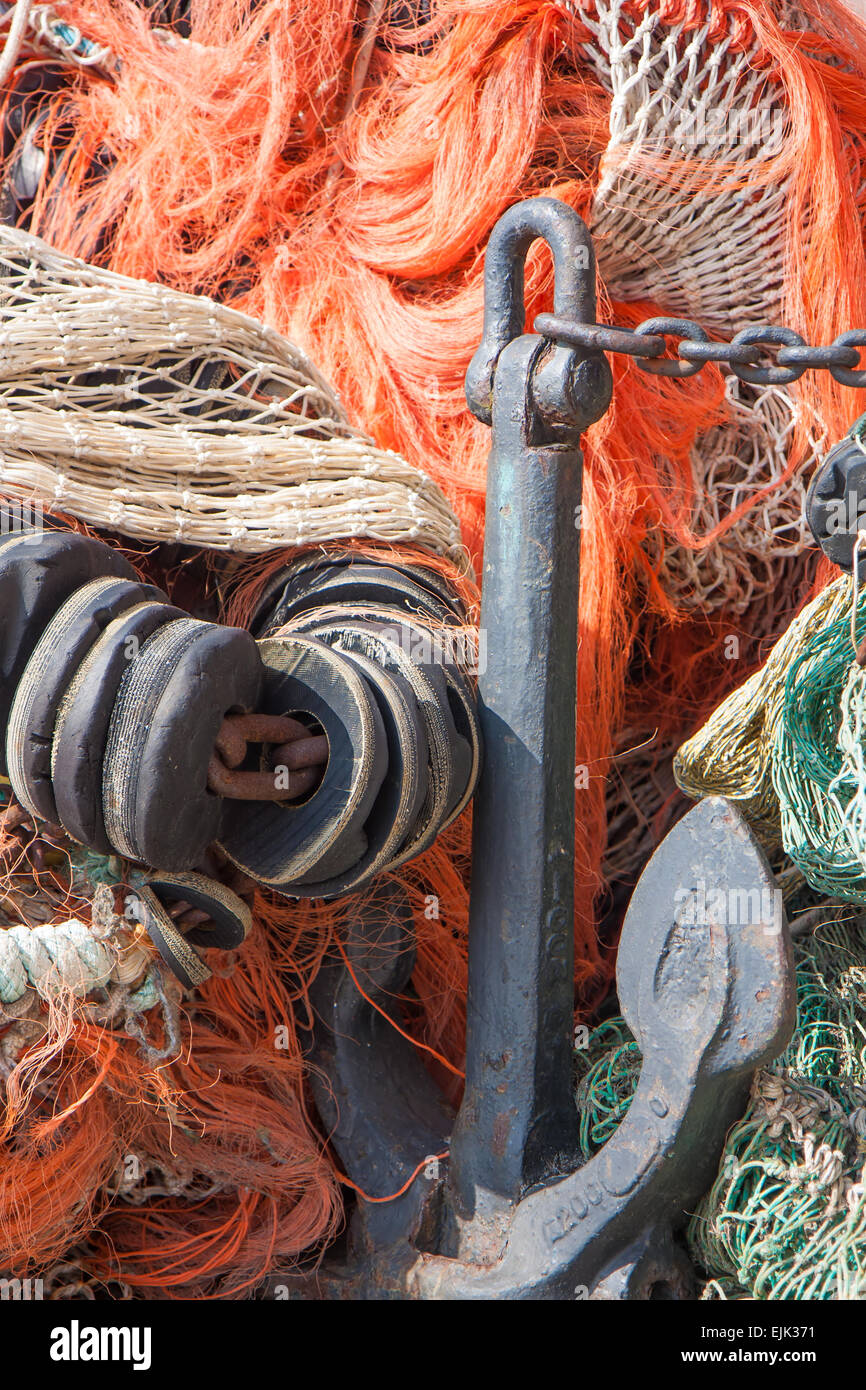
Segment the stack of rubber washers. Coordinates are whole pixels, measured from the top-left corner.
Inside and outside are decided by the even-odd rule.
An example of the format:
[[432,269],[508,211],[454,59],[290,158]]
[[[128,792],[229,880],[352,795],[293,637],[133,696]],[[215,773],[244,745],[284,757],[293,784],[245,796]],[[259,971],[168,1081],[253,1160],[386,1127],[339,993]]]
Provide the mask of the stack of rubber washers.
[[481,747],[473,680],[474,648],[459,601],[436,573],[421,567],[364,560],[337,551],[298,559],[273,581],[253,623],[266,671],[262,708],[271,713],[299,712],[328,738],[328,762],[315,792],[301,803],[229,805],[224,812],[220,846],[234,863],[253,878],[293,897],[334,897],[361,887],[379,873],[397,868],[429,847],[441,830],[457,818],[471,800],[480,769]]
[[459,603],[432,572],[329,555],[297,562],[282,572],[259,611],[255,637],[249,632],[192,619],[137,576],[120,553],[96,539],[71,532],[17,529],[0,537],[0,724],[6,730],[0,765],[21,805],[36,818],[59,825],[71,838],[102,855],[116,854],[171,876],[197,870],[214,844],[248,877],[294,897],[331,897],[348,892],[421,852],[467,805],[478,777],[480,749],[474,692],[458,640],[466,630]]
[[[5,513],[0,528],[0,688],[0,767],[21,806],[36,820],[50,822],[93,851],[159,865],[161,845],[173,846],[176,829],[186,852],[168,859],[193,862],[218,825],[218,800],[196,786],[194,758],[174,759],[172,749],[202,743],[196,681],[213,682],[217,672],[231,672],[231,696],[256,701],[262,670],[255,643],[248,633],[195,622],[170,604],[160,589],[140,581],[121,554],[96,539],[63,530],[9,529]],[[134,893],[135,912],[175,975],[190,989],[210,975],[195,946],[232,949],[242,942],[252,924],[249,909],[238,896],[203,873],[152,874]],[[193,837],[182,838],[191,796],[206,818]],[[171,913],[172,901],[194,911],[195,926],[180,927]],[[168,749],[169,757],[155,771],[154,748]],[[160,796],[169,786],[173,795],[158,808],[147,796]],[[140,795],[150,812],[140,820],[135,813]]]

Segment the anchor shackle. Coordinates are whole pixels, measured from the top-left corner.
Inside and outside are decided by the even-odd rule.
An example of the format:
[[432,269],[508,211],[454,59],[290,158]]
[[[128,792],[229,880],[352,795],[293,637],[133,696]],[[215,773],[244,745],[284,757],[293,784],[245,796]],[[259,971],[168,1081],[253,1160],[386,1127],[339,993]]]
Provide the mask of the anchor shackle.
[[[594,324],[596,309],[596,262],[590,234],[582,218],[568,205],[549,197],[538,197],[512,206],[498,221],[490,237],[485,259],[483,335],[466,373],[466,397],[470,410],[483,424],[493,424],[494,382],[499,361],[506,347],[525,333],[525,258],[534,241],[544,240],[552,252],[554,267],[554,314]],[[611,373],[603,353],[554,343],[536,337],[537,354],[531,374],[531,401],[533,412],[552,437],[565,429],[571,435],[578,434],[603,414],[611,398]]]

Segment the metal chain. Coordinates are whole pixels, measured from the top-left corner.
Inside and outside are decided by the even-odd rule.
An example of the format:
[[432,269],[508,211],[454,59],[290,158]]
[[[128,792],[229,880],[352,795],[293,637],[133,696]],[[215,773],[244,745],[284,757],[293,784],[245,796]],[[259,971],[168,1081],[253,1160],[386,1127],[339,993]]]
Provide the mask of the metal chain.
[[[787,385],[799,379],[806,370],[829,370],[834,380],[848,387],[866,388],[866,368],[860,368],[858,347],[866,347],[866,329],[856,329],[841,334],[828,346],[811,346],[791,328],[763,324],[740,331],[730,342],[712,341],[704,328],[690,319],[658,316],[644,321],[635,329],[582,323],[550,314],[540,314],[535,320],[535,332],[563,344],[633,357],[639,369],[655,375],[683,378],[696,374],[710,361],[726,366],[741,380],[758,385]],[[758,366],[767,349],[774,348],[776,365]],[[674,349],[676,357],[664,357],[668,337],[677,339]]]
[[[277,802],[291,800],[310,792],[320,780],[329,755],[328,741],[325,735],[312,736],[303,723],[289,716],[277,716],[258,713],[226,715],[218,733],[214,751],[208,766],[208,787],[217,795],[236,800]],[[242,770],[241,765],[246,758],[248,742],[273,744],[270,769]],[[278,778],[278,770],[285,774]]]

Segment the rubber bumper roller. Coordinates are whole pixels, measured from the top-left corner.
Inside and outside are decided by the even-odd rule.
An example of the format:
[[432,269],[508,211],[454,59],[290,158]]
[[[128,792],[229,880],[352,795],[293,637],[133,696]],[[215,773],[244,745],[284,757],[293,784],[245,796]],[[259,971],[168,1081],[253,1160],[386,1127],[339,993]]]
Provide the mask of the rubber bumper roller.
[[194,621],[175,608],[155,586],[141,583],[124,557],[103,542],[68,531],[42,532],[30,530],[0,537],[0,595],[5,606],[0,646],[4,765],[18,801],[34,816],[60,824],[73,838],[102,854],[115,853],[166,869],[192,868],[216,836],[222,802],[207,787],[208,762],[225,713],[255,709],[263,668],[254,639],[247,632]]
[[[412,566],[393,567],[354,560],[345,555],[300,559],[275,578],[255,618],[256,629],[269,635],[259,643],[268,669],[264,694],[266,709],[283,709],[294,700],[326,730],[331,760],[320,788],[305,804],[257,807],[253,819],[236,807],[227,809],[220,846],[243,871],[295,897],[333,897],[360,887],[380,873],[397,868],[430,846],[442,829],[459,816],[472,796],[480,769],[481,743],[474,693],[470,680],[447,655],[456,628],[466,623],[461,604],[439,577]],[[364,730],[371,696],[384,730],[388,758],[376,792],[365,806],[356,792],[360,781],[370,788]],[[339,816],[334,809],[332,788],[343,786]],[[322,699],[303,704],[303,685]],[[355,686],[349,673],[352,668],[362,684]]]
[[303,570],[287,582],[281,592],[271,620],[272,628],[284,626],[299,615],[331,606],[376,605],[424,615],[440,623],[454,623],[456,615],[454,599],[449,604],[440,593],[425,586],[415,575],[382,566],[356,564],[327,566],[319,570]]
[[123,855],[167,870],[193,867],[218,835],[222,802],[208,787],[208,765],[223,719],[231,709],[253,710],[258,707],[263,668],[256,644],[248,632],[181,617],[159,628],[144,644],[123,675],[110,720],[103,769],[102,795],[105,826],[109,840]]
[[81,663],[105,628],[124,612],[149,600],[166,598],[157,588],[125,579],[102,578],[89,581],[68,598],[48,624],[29,659],[16,690],[9,716],[6,743],[6,755],[9,777],[18,800],[29,812],[54,823],[59,819],[52,779],[52,745],[59,709]]
[[368,843],[365,827],[386,774],[388,757],[385,727],[374,695],[367,681],[347,659],[315,639],[299,635],[264,640],[258,645],[266,669],[261,708],[269,714],[305,713],[314,718],[328,739],[328,760],[321,783],[310,799],[299,805],[228,805],[224,815],[220,846],[238,867],[255,879],[287,893],[306,880],[327,878],[351,869],[366,854]]
[[[306,631],[339,651],[366,657],[387,672],[400,677],[409,686],[424,724],[429,750],[429,790],[427,823],[431,834],[420,847],[426,848],[435,836],[464,810],[474,787],[480,761],[480,742],[476,723],[470,727],[465,717],[465,707],[457,693],[462,681],[454,668],[412,658],[412,630],[405,626],[399,614],[389,618],[379,610],[360,619],[352,610],[326,619],[311,613],[283,631]],[[460,719],[469,737],[458,731],[454,710],[459,710]]]
[[[464,622],[462,609],[441,578],[418,567],[353,562],[347,555],[304,557],[279,575],[257,617],[257,630],[272,634],[257,642],[251,633],[192,619],[170,604],[157,588],[140,582],[122,556],[97,539],[61,531],[0,536],[0,593],[8,616],[0,639],[5,761],[16,797],[33,816],[59,823],[72,838],[101,854],[118,854],[167,874],[194,870],[213,843],[254,880],[296,897],[338,897],[421,852],[468,803],[479,771],[480,744],[472,685],[452,661],[415,658],[412,647]],[[147,900],[147,927],[177,974],[194,984],[201,974],[162,908]],[[282,759],[305,772],[291,772],[281,792]]]
[[459,599],[436,572],[408,564],[376,563],[351,557],[344,552],[308,557],[293,562],[272,579],[258,605],[251,628],[258,637],[272,635],[300,613],[338,603],[370,602],[408,612],[423,613],[436,620],[452,624],[465,622],[465,614]]
[[160,627],[185,615],[163,600],[139,603],[113,620],[101,634],[77,670],[64,695],[57,714],[51,750],[51,778],[59,822],[74,839],[107,856],[116,852],[106,830],[103,809],[103,767],[112,713],[123,676],[131,662],[140,654],[142,644]]
[[[252,918],[249,908],[232,890],[205,876],[193,873],[149,875],[148,882],[129,895],[126,905],[126,916],[144,926],[164,962],[186,988],[193,989],[210,977],[211,971],[194,948],[201,947],[231,950],[242,944],[251,927]],[[182,931],[172,916],[169,904],[187,904],[207,913],[208,923]]]
[[[95,579],[117,578],[135,582],[137,578],[132,568],[120,554],[101,542],[75,533],[58,531],[46,533],[24,533],[7,535],[0,547],[0,613],[4,614],[0,638],[0,726],[7,731],[12,703],[28,662],[51,619],[76,590]],[[0,742],[0,773],[8,775],[5,736]]]
[[350,663],[366,681],[376,701],[385,730],[388,758],[387,769],[379,792],[364,826],[366,850],[351,868],[328,879],[293,886],[292,892],[299,897],[336,897],[363,886],[384,870],[392,870],[414,853],[429,787],[429,747],[423,718],[408,683],[396,674],[391,674],[357,653],[346,653]]

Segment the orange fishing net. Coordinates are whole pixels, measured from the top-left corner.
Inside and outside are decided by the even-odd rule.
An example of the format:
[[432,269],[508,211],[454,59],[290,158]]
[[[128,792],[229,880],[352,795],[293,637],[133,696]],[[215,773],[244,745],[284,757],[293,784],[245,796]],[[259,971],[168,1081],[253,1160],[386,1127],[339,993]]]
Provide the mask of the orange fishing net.
[[[477,568],[482,549],[487,431],[466,412],[462,379],[481,332],[483,249],[496,218],[517,199],[544,193],[569,202],[594,228],[600,267],[599,319],[631,326],[656,313],[687,312],[726,335],[765,315],[820,343],[865,320],[866,31],[830,0],[663,0],[436,0],[416,26],[406,5],[393,12],[341,0],[191,0],[188,29],[166,27],[133,0],[68,0],[55,10],[109,55],[89,69],[72,66],[40,102],[35,142],[44,159],[26,225],[56,247],[120,272],[211,295],[262,319],[301,346],[341,394],[352,422],[438,480],[455,509]],[[675,740],[744,675],[814,582],[796,491],[826,439],[838,438],[858,411],[854,394],[817,372],[772,400],[745,388],[734,400],[715,366],[686,381],[665,380],[617,358],[613,407],[586,437],[577,723],[576,934],[580,999],[590,1009],[609,987],[615,917],[605,896],[606,780],[626,728]],[[50,1128],[20,1112],[0,1157],[0,1202],[23,1213],[1,1224],[0,1265],[51,1259],[87,1229],[97,1233],[99,1267],[143,1288],[230,1292],[328,1239],[340,1211],[334,1166],[305,1108],[300,1036],[309,1023],[305,992],[349,905],[292,904],[256,895],[256,931],[225,977],[210,981],[189,1011],[179,1060],[148,1066],[134,1045],[80,1024],[69,1029]],[[419,941],[409,1030],[459,1069],[463,1040],[469,831],[467,816],[400,876],[412,895]],[[216,586],[228,620],[245,621],[284,554],[248,561]],[[141,1149],[156,1188],[139,1204],[119,1199],[109,1180],[123,1154]],[[549,255],[536,245],[526,267],[528,321],[552,305]],[[723,115],[716,135],[683,136],[696,110]],[[666,824],[665,794],[637,817],[643,828]],[[195,1174],[194,1199],[164,1176],[176,1164]],[[12,78],[45,56],[34,40]],[[272,1027],[288,1028],[289,1052],[274,1051]],[[423,557],[459,584],[455,567]],[[454,1073],[440,1066],[440,1078],[454,1095]]]

